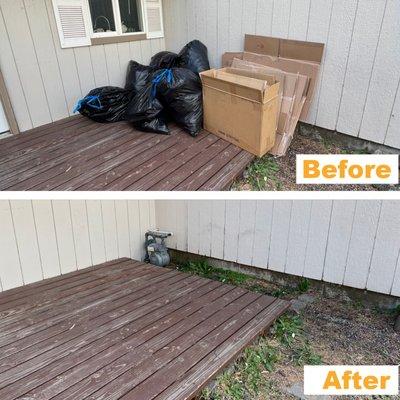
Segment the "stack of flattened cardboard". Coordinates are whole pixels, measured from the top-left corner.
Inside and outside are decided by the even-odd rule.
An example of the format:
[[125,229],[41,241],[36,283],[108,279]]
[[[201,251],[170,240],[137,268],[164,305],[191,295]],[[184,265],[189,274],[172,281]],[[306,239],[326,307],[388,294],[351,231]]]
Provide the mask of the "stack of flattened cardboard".
[[298,121],[306,121],[314,95],[324,48],[324,44],[250,35],[245,35],[245,51],[238,53],[224,53],[222,60],[223,66],[265,74],[272,76],[281,83],[281,105],[279,109],[279,116],[275,144],[270,153],[277,156],[285,155],[293,138]]

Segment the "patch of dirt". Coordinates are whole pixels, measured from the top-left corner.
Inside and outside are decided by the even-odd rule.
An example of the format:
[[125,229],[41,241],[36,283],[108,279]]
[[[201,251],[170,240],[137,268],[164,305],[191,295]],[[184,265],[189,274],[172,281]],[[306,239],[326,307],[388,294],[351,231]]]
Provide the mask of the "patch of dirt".
[[[312,350],[322,358],[322,363],[332,365],[398,365],[400,361],[400,334],[395,332],[393,328],[396,316],[384,311],[367,308],[353,302],[334,299],[328,299],[317,293],[314,301],[310,304],[300,313],[303,323],[302,331]],[[295,398],[287,393],[285,389],[296,383],[303,381],[303,367],[293,363],[293,355],[290,348],[283,346],[273,338],[271,338],[273,345],[279,346],[282,356],[274,371],[268,374],[268,379],[273,382],[276,391],[280,392],[272,397],[264,397],[273,399],[278,398],[286,399]],[[355,399],[358,397],[348,396],[341,396],[338,400]]]
[[278,158],[267,155],[260,159],[255,160],[246,170],[242,178],[237,180],[232,186],[231,190],[238,191],[255,191],[259,190],[272,191],[389,191],[400,190],[400,185],[296,185],[296,154],[359,154],[341,147],[333,142],[327,142],[326,140],[307,137],[297,134],[294,138],[286,156]]

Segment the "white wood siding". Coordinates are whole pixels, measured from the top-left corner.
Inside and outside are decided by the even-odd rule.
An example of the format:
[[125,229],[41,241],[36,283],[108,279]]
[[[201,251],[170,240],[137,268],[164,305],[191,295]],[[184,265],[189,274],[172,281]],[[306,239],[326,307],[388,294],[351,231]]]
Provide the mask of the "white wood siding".
[[244,33],[273,36],[301,40],[317,41],[327,44],[321,71],[320,82],[308,120],[312,124],[400,149],[400,23],[400,2],[396,0],[204,0],[200,1],[186,0],[164,0],[166,37],[166,48],[177,52],[186,42],[198,38],[208,46],[212,67],[219,67],[222,54],[227,51],[243,51]]
[[129,257],[139,260],[144,258],[144,232],[155,227],[155,207],[153,201],[26,201],[10,201],[0,200],[0,224],[1,230],[0,251],[0,289],[5,290],[122,257]]
[[173,231],[175,236],[168,244],[171,248],[265,269],[392,295],[400,297],[400,201],[216,201],[156,201],[157,228]]
[[124,43],[65,49],[61,48],[51,0],[0,0],[0,65],[20,130],[23,131],[70,116],[77,101],[95,87],[108,85],[117,86],[124,86],[127,66],[130,59],[147,64],[152,55],[164,49],[164,39],[155,39]]

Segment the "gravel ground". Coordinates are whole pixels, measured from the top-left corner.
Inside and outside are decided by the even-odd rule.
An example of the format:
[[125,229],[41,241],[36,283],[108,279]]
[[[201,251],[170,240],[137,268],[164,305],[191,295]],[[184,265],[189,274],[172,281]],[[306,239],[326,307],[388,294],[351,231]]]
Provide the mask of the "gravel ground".
[[246,170],[242,178],[236,181],[232,186],[231,190],[238,191],[255,191],[259,190],[272,191],[389,191],[400,190],[400,185],[395,185],[391,186],[387,185],[296,185],[296,154],[365,154],[363,153],[349,151],[333,142],[329,142],[325,139],[311,138],[297,134],[294,139],[290,147],[286,156],[279,158],[275,158],[269,155],[254,161]]

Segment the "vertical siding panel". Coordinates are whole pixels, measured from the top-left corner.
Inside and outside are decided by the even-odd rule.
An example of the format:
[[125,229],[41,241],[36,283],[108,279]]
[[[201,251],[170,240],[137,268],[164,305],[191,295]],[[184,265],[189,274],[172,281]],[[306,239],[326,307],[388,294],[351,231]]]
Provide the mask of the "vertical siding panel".
[[244,43],[244,39],[242,35],[241,29],[238,29],[238,27],[241,27],[242,21],[242,0],[230,0],[230,14],[229,19],[230,23],[229,30],[229,51],[243,51]]
[[291,216],[292,205],[292,201],[288,201],[274,201],[273,210],[270,249],[269,260],[268,265],[269,269],[280,272],[284,272],[287,254],[287,247]]
[[14,57],[7,33],[1,9],[0,6],[0,67],[5,80],[5,82],[10,99],[18,124],[20,130],[23,131],[30,129],[33,127],[24,93],[15,62]]
[[289,38],[297,40],[306,40],[308,27],[310,6],[310,0],[294,0],[291,5],[291,9],[289,31]]
[[25,0],[25,4],[27,16],[38,61],[49,106],[51,117],[53,121],[66,117],[69,115],[57,59],[52,38],[46,7],[44,1],[30,0]]
[[356,202],[352,201],[335,201],[333,204],[332,214],[326,256],[323,279],[325,281],[342,285],[346,266],[350,240],[352,232],[353,223],[355,212],[355,208]]
[[80,86],[84,96],[90,91],[95,88],[94,71],[92,65],[91,55],[89,47],[77,47],[79,48],[74,48],[74,52],[78,71],[78,75],[80,82]]
[[177,249],[183,251],[187,251],[187,231],[188,227],[187,222],[188,215],[187,214],[187,206],[188,208],[187,202],[183,200],[180,200],[176,202],[177,204],[177,208],[176,231],[174,234],[176,238],[176,243]]
[[24,5],[22,0],[3,0],[1,6],[7,30],[9,36],[20,78],[27,102],[32,120],[34,126],[39,126],[51,122],[51,117],[43,83],[29,27]]
[[138,260],[142,259],[144,248],[144,237],[142,237],[140,227],[140,223],[139,202],[136,200],[132,200],[128,202],[129,231],[130,233],[130,238],[131,258]]
[[137,62],[142,64],[143,62],[143,60],[141,50],[140,42],[136,41],[134,42],[130,42],[130,56],[131,60],[137,61]]
[[107,261],[118,259],[117,227],[116,224],[115,202],[111,200],[101,201],[102,210],[105,245],[106,257]]
[[256,215],[254,233],[254,239],[252,255],[252,265],[258,267],[266,269],[268,268],[268,262],[270,246],[270,240],[272,227],[273,201],[257,201],[256,210]]
[[205,200],[199,202],[199,254],[210,256],[211,254],[211,225],[212,207],[212,203],[209,201],[203,201]]
[[30,0],[25,0],[25,5],[30,29],[41,73],[52,120],[55,121],[68,116],[68,109],[64,93],[64,89],[59,68],[52,35],[51,32],[49,19],[47,13],[46,5],[44,1]]
[[92,62],[95,86],[98,87],[107,86],[109,83],[107,67],[106,62],[104,46],[102,44],[97,46],[90,46],[90,54]]
[[174,20],[175,20],[174,28],[176,32],[177,39],[174,45],[177,51],[181,49],[186,43],[187,35],[186,9],[186,0],[175,0],[176,3],[175,8],[176,11]]
[[125,83],[125,80],[127,72],[128,64],[131,58],[130,57],[130,46],[129,42],[125,42],[127,43],[119,43],[117,46],[119,59],[120,69],[120,78],[119,83],[120,81],[120,87],[124,87]]
[[241,27],[242,33],[243,38],[245,34],[256,34],[257,12],[257,6],[258,0],[243,0],[242,21]]
[[62,274],[71,272],[77,269],[77,265],[73,232],[72,226],[70,206],[68,201],[60,200],[52,202],[57,241],[59,252],[60,265]]
[[206,44],[208,48],[208,52],[210,63],[211,68],[217,67],[219,60],[218,53],[218,30],[217,26],[218,22],[218,9],[217,0],[208,0],[206,10],[206,25],[205,23],[206,31]]
[[274,0],[259,0],[258,3],[256,26],[256,35],[271,36],[272,30],[272,21],[274,4]]
[[322,127],[333,130],[335,129],[337,120],[343,84],[346,71],[349,50],[352,37],[352,33],[358,0],[338,0],[333,3],[332,14],[328,42],[320,93],[316,124]]
[[375,291],[389,294],[392,288],[397,266],[400,248],[399,234],[400,220],[400,201],[383,201],[375,243],[367,285],[367,289]]
[[217,62],[216,66],[219,67],[221,66],[221,55],[229,50],[229,35],[230,19],[229,21],[230,13],[230,4],[229,0],[219,0],[217,3],[218,8],[217,33],[217,47],[218,45],[217,54]]
[[0,200],[0,223],[2,234],[2,238],[0,241],[0,278],[2,290],[10,289],[24,284],[23,277],[21,271],[21,267],[18,250],[11,213],[10,204],[8,201]]
[[225,232],[224,255],[224,259],[228,261],[236,262],[238,254],[238,241],[240,225],[240,201],[235,200],[231,200],[226,202],[225,224]]
[[256,201],[245,201],[240,202],[240,222],[238,244],[238,254],[237,261],[242,264],[251,265],[252,261],[252,255],[254,243],[254,231],[256,219],[256,208],[257,204]]
[[349,248],[349,252],[344,279],[344,285],[361,289],[365,289],[368,277],[368,273],[370,265],[379,216],[381,206],[381,202],[377,201],[358,201],[356,207],[355,216],[353,226],[353,230],[350,241]]
[[117,231],[118,253],[119,257],[130,257],[129,229],[128,216],[128,206],[127,201],[123,200],[119,200],[115,202],[116,214]]
[[[188,42],[197,38],[196,33],[197,32],[196,27],[197,21],[196,6],[197,0],[186,0],[187,23],[187,38]],[[172,38],[175,33],[173,27],[171,27],[170,33],[168,33],[172,36]],[[172,42],[172,46],[174,45]]]
[[142,58],[144,64],[147,65],[150,63],[151,58],[153,55],[152,53],[150,44],[148,40],[143,40],[145,41],[140,41],[141,46]]
[[[307,38],[308,41],[318,42],[327,44],[328,37],[331,20],[331,15],[333,2],[330,0],[311,0],[308,29]],[[315,124],[317,113],[320,94],[320,89],[324,71],[326,56],[329,51],[328,47],[326,45],[318,79],[318,83],[314,94],[314,98],[306,121],[311,124]]]
[[167,203],[167,207],[169,215],[168,222],[166,222],[166,226],[163,230],[169,230],[173,232],[173,236],[167,240],[170,247],[175,249],[177,248],[178,234],[177,235],[178,229],[178,211],[179,207],[177,203],[177,201],[168,201]]
[[121,82],[125,81],[125,76],[123,77],[121,76],[121,72],[118,52],[118,48],[116,44],[108,44],[104,46],[106,58],[106,63],[110,86],[121,86]]
[[225,209],[226,205],[224,200],[220,200],[212,202],[212,207],[211,230],[211,257],[219,259],[224,259],[224,252],[225,220]]
[[76,255],[78,269],[84,268],[93,265],[92,260],[92,256],[91,251],[89,234],[88,221],[86,210],[86,205],[84,200],[75,200],[70,202],[72,225]]
[[360,1],[357,12],[353,34],[353,38],[349,54],[348,66],[344,83],[342,98],[340,105],[338,123],[336,129],[340,132],[355,136],[357,136],[359,131],[362,119],[363,111],[365,104],[374,61],[385,8],[386,0],[379,0],[372,2]]
[[289,30],[290,12],[292,0],[274,0],[273,16],[272,25],[272,35],[276,37],[284,38],[288,37]]
[[290,230],[289,234],[288,243],[287,257],[285,269],[285,273],[294,274],[292,275],[302,276],[304,270],[306,254],[308,235],[311,213],[311,209],[312,203],[309,201],[302,201],[294,201],[291,214]]
[[391,114],[388,128],[386,138],[384,144],[399,149],[400,147],[400,80],[398,86],[396,98],[392,113]]
[[15,233],[19,254],[24,283],[26,284],[38,281],[44,278],[43,276],[40,256],[37,239],[36,230],[31,201],[20,200],[11,202],[12,217],[14,225]]
[[333,205],[332,201],[313,201],[312,204],[309,225],[307,245],[303,276],[312,279],[321,280],[323,276],[325,257],[332,210]]
[[42,267],[43,275],[44,278],[48,278],[60,275],[61,271],[59,259],[58,248],[51,201],[38,200],[32,202],[36,228],[37,235]]
[[199,228],[200,224],[199,213],[199,201],[188,201],[188,219],[187,223],[188,227],[188,252],[196,254],[199,254],[200,236],[199,238],[200,233]]
[[396,273],[395,273],[392,287],[391,291],[391,295],[395,296],[400,297],[400,251],[398,257],[397,262]]
[[206,43],[207,37],[206,33],[207,29],[206,25],[207,21],[207,1],[209,0],[197,0],[196,3],[196,21],[197,19],[196,26],[196,38],[204,43]]
[[59,36],[56,24],[51,0],[45,0],[46,7],[54,44],[64,88],[69,114],[72,115],[73,109],[77,101],[82,95],[74,53],[73,49],[61,49]]
[[92,255],[92,259],[94,265],[102,263],[106,261],[105,244],[102,217],[101,201],[97,200],[87,200],[86,203],[90,244]]
[[386,131],[389,123],[400,77],[400,26],[399,22],[400,8],[400,2],[397,0],[388,0],[386,8],[380,37],[366,104],[360,131],[360,137],[380,143],[383,143],[386,135]]

